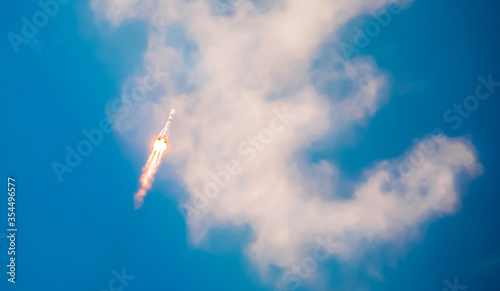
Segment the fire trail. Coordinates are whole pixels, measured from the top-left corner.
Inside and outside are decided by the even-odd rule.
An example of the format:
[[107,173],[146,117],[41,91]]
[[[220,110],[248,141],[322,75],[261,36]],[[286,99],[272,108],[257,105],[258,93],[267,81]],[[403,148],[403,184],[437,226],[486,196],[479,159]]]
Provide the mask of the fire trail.
[[134,196],[134,205],[136,209],[140,208],[143,204],[144,198],[147,192],[151,187],[154,177],[161,162],[163,156],[168,147],[168,137],[171,124],[174,116],[176,112],[175,109],[172,109],[168,120],[164,128],[160,133],[158,137],[154,142],[152,152],[147,160],[146,164],[143,168],[143,173],[140,179],[141,187],[138,191]]

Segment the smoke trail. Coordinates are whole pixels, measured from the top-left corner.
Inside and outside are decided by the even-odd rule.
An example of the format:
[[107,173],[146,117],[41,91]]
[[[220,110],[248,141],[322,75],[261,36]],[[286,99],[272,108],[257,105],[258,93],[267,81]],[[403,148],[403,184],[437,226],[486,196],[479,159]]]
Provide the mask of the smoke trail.
[[160,138],[155,141],[153,146],[153,150],[148,159],[145,166],[143,168],[143,173],[140,179],[141,187],[138,191],[134,196],[134,206],[136,210],[141,207],[143,203],[144,197],[146,193],[151,187],[156,172],[161,162],[161,160],[167,148],[167,143],[164,138]]

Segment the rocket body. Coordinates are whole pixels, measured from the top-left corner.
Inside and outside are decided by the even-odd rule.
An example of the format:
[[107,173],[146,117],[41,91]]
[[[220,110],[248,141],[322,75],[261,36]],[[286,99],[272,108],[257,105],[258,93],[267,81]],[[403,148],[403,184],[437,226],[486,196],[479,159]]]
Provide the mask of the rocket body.
[[176,110],[174,109],[172,109],[169,116],[168,120],[165,126],[160,133],[158,137],[159,138],[163,138],[166,140],[168,140],[168,137],[171,124],[174,116],[175,116]]
[[152,147],[152,151],[143,169],[143,172],[140,179],[141,187],[138,192],[134,196],[135,201],[134,203],[136,209],[140,207],[143,203],[145,194],[151,187],[155,174],[160,166],[161,160],[163,156],[168,148],[168,137],[171,124],[174,116],[176,112],[175,109],[172,109],[169,117],[167,122],[165,126],[160,133],[157,139],[153,143]]

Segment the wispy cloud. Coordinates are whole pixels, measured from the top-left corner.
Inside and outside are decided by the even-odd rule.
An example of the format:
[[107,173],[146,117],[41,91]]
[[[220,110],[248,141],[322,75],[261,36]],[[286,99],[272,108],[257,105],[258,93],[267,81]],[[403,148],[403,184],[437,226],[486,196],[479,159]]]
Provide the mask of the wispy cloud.
[[[303,153],[314,142],[327,135],[333,136],[350,127],[366,123],[386,101],[386,78],[369,59],[357,58],[347,62],[341,55],[331,56],[331,68],[312,69],[312,61],[317,58],[322,44],[335,40],[336,31],[352,18],[364,13],[376,12],[391,1],[331,0],[273,0],[264,7],[244,0],[227,16],[215,14],[209,1],[153,0],[143,1],[95,0],[91,3],[96,12],[116,25],[129,18],[149,22],[149,44],[144,56],[144,67],[159,64],[168,68],[168,80],[162,84],[165,94],[156,101],[142,104],[134,118],[124,120],[130,142],[152,138],[172,107],[177,108],[179,117],[173,129],[169,160],[175,167],[180,182],[187,190],[187,204],[196,197],[196,190],[211,182],[211,173],[225,169],[227,162],[245,158],[238,152],[239,144],[269,124],[275,108],[285,108],[297,117],[251,162],[247,163],[223,190],[225,194],[212,200],[201,215],[186,214],[193,243],[200,243],[213,228],[225,225],[249,225],[254,233],[254,240],[245,248],[249,259],[263,271],[272,264],[284,268],[301,261],[315,245],[317,237],[330,237],[338,245],[334,255],[347,258],[365,241],[388,241],[435,216],[454,212],[459,200],[455,185],[457,175],[464,171],[474,174],[478,166],[472,145],[466,139],[450,139],[443,137],[432,157],[420,166],[396,189],[385,191],[386,174],[393,161],[385,161],[366,172],[365,180],[359,183],[348,199],[342,198],[327,187],[317,187],[323,180],[336,180],[337,167],[329,162],[311,163]],[[347,93],[337,96],[323,96],[312,83],[312,76],[340,80],[350,85]],[[165,40],[168,28],[180,26],[185,31],[186,45],[171,47]],[[335,197],[327,202],[320,197]]]

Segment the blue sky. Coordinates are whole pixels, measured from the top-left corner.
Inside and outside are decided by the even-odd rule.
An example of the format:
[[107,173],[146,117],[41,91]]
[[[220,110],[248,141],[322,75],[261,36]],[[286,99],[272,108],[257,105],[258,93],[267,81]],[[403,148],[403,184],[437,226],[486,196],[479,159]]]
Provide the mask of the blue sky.
[[[54,161],[65,162],[66,146],[75,147],[84,137],[82,130],[94,130],[107,115],[106,104],[120,96],[131,76],[144,74],[144,59],[148,45],[148,23],[139,19],[127,19],[114,28],[108,20],[100,18],[87,1],[74,0],[60,6],[60,10],[36,35],[30,44],[21,44],[16,55],[7,35],[10,31],[19,32],[24,16],[30,17],[40,9],[34,0],[6,4],[0,21],[4,38],[0,46],[2,58],[1,83],[4,94],[0,117],[4,135],[2,146],[1,170],[3,178],[16,177],[17,256],[17,281],[14,287],[3,273],[2,290],[105,290],[114,276],[111,270],[126,270],[127,275],[135,276],[123,290],[274,290],[273,282],[265,277],[281,276],[275,261],[264,277],[245,249],[255,237],[251,224],[211,228],[209,236],[200,243],[190,241],[190,229],[198,230],[189,221],[181,206],[187,200],[186,177],[181,172],[177,178],[175,167],[182,159],[164,163],[143,208],[134,211],[132,198],[148,153],[150,132],[158,132],[163,125],[146,121],[155,127],[141,135],[139,129],[129,132],[116,129],[103,136],[103,140],[72,172],[63,175],[63,182],[59,181],[51,166]],[[499,201],[500,186],[497,177],[500,161],[500,124],[498,118],[500,89],[494,92],[456,129],[442,118],[445,111],[473,94],[481,76],[500,80],[497,3],[490,1],[440,1],[417,0],[392,19],[356,58],[363,59],[370,57],[387,79],[386,101],[371,118],[337,135],[325,134],[302,150],[309,161],[323,160],[336,165],[345,181],[335,186],[344,190],[363,179],[366,170],[383,160],[397,158],[436,128],[441,128],[448,137],[467,137],[474,147],[483,172],[474,178],[458,177],[456,183],[460,199],[457,208],[450,214],[436,213],[422,223],[412,226],[403,239],[375,241],[360,251],[361,255],[349,260],[334,258],[321,264],[313,279],[301,283],[300,290],[443,290],[455,277],[470,290],[494,290],[500,283],[497,275],[500,269]],[[339,42],[352,43],[352,31],[373,18],[360,14],[342,26],[335,41],[322,43],[322,52],[312,62],[328,70],[329,51],[338,49]],[[181,91],[190,93],[192,89],[181,73],[173,77]],[[315,88],[330,97],[338,83],[333,82]],[[7,264],[7,241],[0,237],[0,259]],[[156,98],[170,98],[168,91],[155,90],[150,93]],[[195,43],[189,42],[182,47],[182,52],[197,50]],[[129,122],[138,124],[142,115],[134,115]],[[182,140],[183,131],[178,129],[171,134]],[[137,111],[147,112],[151,107],[139,107]],[[0,217],[6,216],[6,199]],[[175,38],[169,46],[177,46]],[[5,224],[0,233],[7,233]]]

